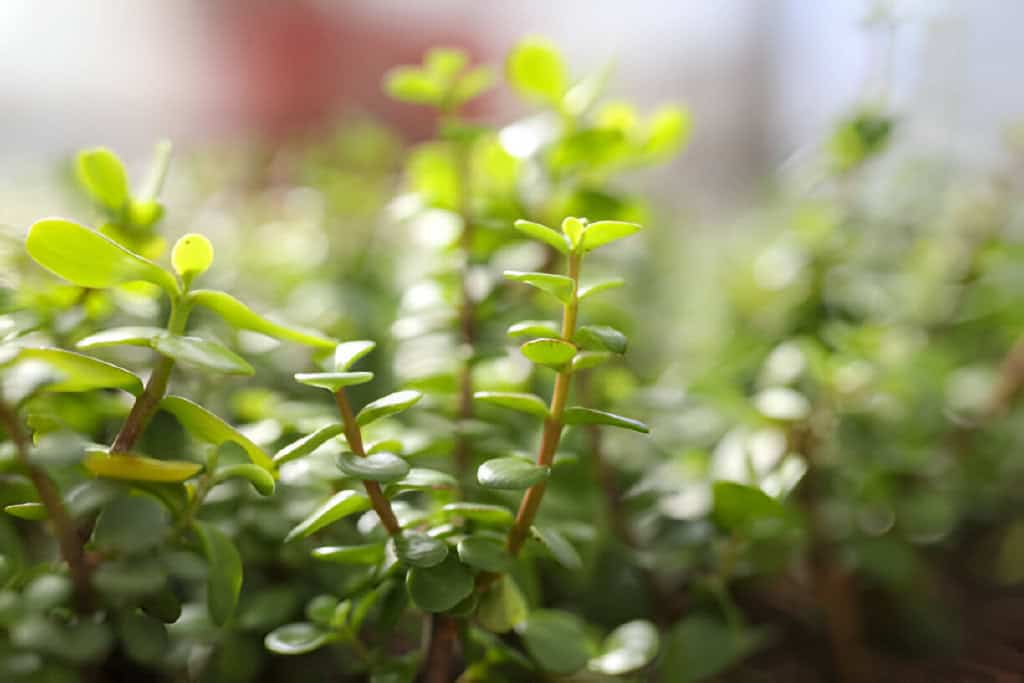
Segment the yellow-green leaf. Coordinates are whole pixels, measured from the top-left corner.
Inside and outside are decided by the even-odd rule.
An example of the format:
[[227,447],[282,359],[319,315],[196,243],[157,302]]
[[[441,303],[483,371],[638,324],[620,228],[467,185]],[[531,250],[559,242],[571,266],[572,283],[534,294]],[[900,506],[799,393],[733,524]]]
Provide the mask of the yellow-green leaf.
[[137,481],[160,482],[179,482],[187,480],[199,472],[202,468],[201,464],[185,461],[162,460],[129,453],[112,455],[103,450],[91,450],[84,459],[83,464],[88,471],[99,477]]
[[559,368],[567,363],[575,356],[577,349],[572,343],[559,339],[535,339],[522,345],[520,350],[526,358],[535,363],[555,368]]
[[96,389],[111,388],[122,389],[136,395],[141,394],[143,387],[141,380],[129,371],[112,364],[81,354],[57,348],[22,348],[18,355],[19,361],[27,360],[41,362],[52,368],[57,373],[59,380],[45,385],[44,390],[55,392],[82,392]]
[[269,471],[274,472],[274,465],[269,455],[247,437],[222,419],[198,404],[179,396],[164,397],[160,404],[160,408],[170,413],[195,437],[214,445],[219,445],[227,441],[231,441],[237,444],[245,451],[252,462]]
[[195,290],[188,296],[193,303],[210,308],[231,325],[237,328],[256,332],[276,338],[314,347],[331,348],[337,345],[338,341],[314,331],[310,331],[296,326],[275,322],[256,313],[239,300],[224,292],[209,290]]

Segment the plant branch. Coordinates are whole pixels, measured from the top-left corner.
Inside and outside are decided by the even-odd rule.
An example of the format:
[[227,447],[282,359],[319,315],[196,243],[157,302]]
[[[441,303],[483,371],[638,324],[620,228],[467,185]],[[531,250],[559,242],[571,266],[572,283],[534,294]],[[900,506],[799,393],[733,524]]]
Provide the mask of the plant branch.
[[14,444],[18,459],[34,485],[53,525],[62,558],[67,563],[75,589],[76,600],[79,611],[90,612],[94,604],[94,597],[90,580],[90,570],[81,540],[65,507],[55,483],[43,470],[32,463],[29,458],[29,439],[23,430],[13,409],[4,401],[0,399],[0,420]]
[[[557,374],[549,408],[549,415],[545,420],[541,442],[536,463],[543,467],[550,467],[559,444],[562,428],[562,417],[573,377],[569,370],[561,370]],[[546,481],[542,481],[527,490],[522,500],[513,525],[509,532],[507,542],[508,552],[514,556],[518,554],[526,540],[543,498],[546,488]],[[573,280],[573,293],[569,303],[564,306],[561,338],[570,343],[575,332],[578,310],[578,299],[577,295],[581,257],[574,253],[569,256],[568,276]]]
[[[366,457],[361,431],[351,407],[344,389],[340,388],[334,394],[337,406],[342,419],[345,436],[349,446],[355,454],[361,457]],[[375,511],[389,535],[394,536],[399,534],[401,529],[390,503],[384,495],[378,482],[365,480],[363,484]]]

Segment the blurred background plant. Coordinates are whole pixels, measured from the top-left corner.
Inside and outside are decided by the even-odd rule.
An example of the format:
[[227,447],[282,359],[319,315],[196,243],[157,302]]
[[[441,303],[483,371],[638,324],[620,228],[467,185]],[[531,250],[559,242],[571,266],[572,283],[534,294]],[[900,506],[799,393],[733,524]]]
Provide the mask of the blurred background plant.
[[[551,393],[551,376],[533,372],[506,331],[514,322],[552,316],[550,303],[501,282],[502,270],[551,270],[559,256],[512,228],[520,217],[557,228],[565,215],[643,222],[651,228],[586,267],[595,279],[620,274],[630,285],[594,297],[587,319],[629,334],[630,352],[604,369],[577,376],[576,403],[640,417],[652,427],[649,440],[626,431],[569,430],[555,461],[540,518],[557,536],[553,556],[536,545],[515,577],[523,598],[566,646],[552,656],[527,631],[497,639],[476,622],[445,655],[466,680],[535,680],[537,665],[582,681],[618,675],[643,680],[951,680],[1024,671],[1018,630],[1023,569],[1017,393],[1024,376],[1019,314],[1022,137],[1011,121],[1024,107],[1024,90],[1005,87],[1016,7],[984,2],[955,7],[902,3],[727,3],[712,10],[688,3],[545,10],[536,2],[486,17],[458,2],[400,18],[390,4],[344,11],[317,3],[249,7],[227,1],[209,9],[154,9],[181,36],[216,35],[216,61],[201,49],[181,56],[139,31],[141,62],[176,75],[129,98],[108,91],[73,124],[51,114],[32,88],[69,98],[64,68],[7,79],[13,117],[4,170],[0,335],[67,347],[101,329],[159,319],[166,311],[147,287],[83,290],[47,277],[23,252],[27,224],[47,212],[71,216],[158,260],[179,235],[196,229],[212,236],[218,259],[203,284],[235,293],[257,311],[277,311],[339,339],[376,339],[379,349],[361,362],[375,378],[349,391],[358,406],[399,387],[423,391],[426,399],[393,431],[417,466],[455,474],[458,488],[402,495],[401,514],[435,513],[457,497],[513,509],[518,496],[480,486],[474,473],[484,460],[530,452],[537,442],[530,421],[465,398],[470,391]],[[235,616],[226,628],[211,623],[204,601],[205,564],[197,548],[173,554],[175,589],[182,610],[163,631],[119,620],[110,633],[85,628],[80,649],[52,652],[43,623],[65,623],[70,598],[38,523],[9,515],[0,522],[0,609],[6,677],[84,681],[98,669],[187,680],[358,680],[366,666],[359,633],[366,617],[368,644],[397,658],[387,673],[405,681],[445,637],[436,620],[426,636],[390,584],[367,594],[362,569],[309,557],[312,546],[280,541],[339,485],[336,440],[285,466],[273,498],[230,483],[207,494],[204,517],[229,530],[247,569]],[[175,391],[193,396],[270,454],[336,421],[335,408],[290,378],[313,369],[308,351],[230,327],[197,310],[195,329],[238,350],[256,369],[253,383],[183,374]],[[40,435],[60,425],[108,443],[127,407],[110,392],[46,397],[27,425]],[[130,153],[131,200],[112,206],[90,190],[70,146],[113,142]],[[158,413],[142,443],[156,457],[199,457],[173,417]],[[32,499],[9,437],[0,447],[3,505]],[[359,543],[370,523],[342,521],[318,533],[317,547]],[[167,131],[184,141],[155,206],[166,150],[146,148]],[[384,40],[389,22],[419,22],[422,44]],[[81,476],[66,454],[41,463],[63,487]],[[92,28],[150,25],[107,8]],[[541,86],[521,77],[517,57],[550,66]],[[271,649],[305,653],[287,658],[265,651],[266,634],[296,622]],[[502,69],[500,61],[522,27],[550,35],[519,43]],[[129,366],[146,362],[137,348],[105,356]],[[187,75],[201,64],[216,64],[202,88]],[[665,95],[686,101],[688,110],[658,109]],[[559,657],[583,661],[581,673],[561,672]],[[469,53],[427,50],[433,44],[466,46]],[[423,83],[450,73],[447,89]]]

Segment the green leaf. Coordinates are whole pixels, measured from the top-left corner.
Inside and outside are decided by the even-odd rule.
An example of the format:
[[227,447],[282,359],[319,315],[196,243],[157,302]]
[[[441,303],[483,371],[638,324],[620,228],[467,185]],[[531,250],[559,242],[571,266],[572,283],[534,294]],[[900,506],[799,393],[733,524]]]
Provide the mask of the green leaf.
[[761,639],[754,634],[733,628],[716,618],[700,614],[693,614],[675,625],[667,636],[662,661],[659,665],[660,670],[673,672],[675,679],[681,683],[694,683],[707,680],[727,670],[757,649]]
[[560,331],[558,325],[551,321],[531,321],[519,321],[508,328],[507,334],[512,337],[527,336],[542,338],[556,338],[560,336]]
[[643,153],[656,158],[666,158],[675,154],[688,139],[692,128],[692,118],[687,111],[677,106],[668,106],[658,109],[651,118],[647,126],[647,137],[642,146]]
[[11,504],[4,506],[4,511],[11,516],[28,521],[41,521],[48,518],[48,512],[46,508],[42,503],[36,502],[25,502],[27,503]]
[[466,565],[490,572],[500,573],[509,572],[515,562],[502,543],[489,537],[478,535],[471,535],[462,539],[457,546],[458,553],[461,560]]
[[783,503],[767,494],[759,488],[730,481],[715,481],[712,487],[713,495],[712,518],[717,525],[726,531],[742,534],[750,534],[756,531],[756,526],[775,527],[778,522],[790,518],[789,512]]
[[586,298],[600,293],[621,287],[625,284],[625,280],[619,278],[607,280],[592,284],[581,286],[578,292],[578,300],[582,301]]
[[547,406],[541,398],[533,394],[508,392],[484,392],[475,392],[474,399],[484,402],[540,417],[545,418],[549,415]]
[[647,620],[634,620],[618,627],[607,637],[601,647],[601,653],[589,661],[588,668],[593,671],[612,676],[620,676],[643,668],[653,661],[657,654],[659,646],[659,636],[657,628]]
[[411,103],[436,105],[441,102],[444,93],[432,75],[417,67],[407,66],[393,68],[385,75],[384,88],[388,95],[398,100]]
[[582,349],[601,351],[608,351],[619,354],[625,353],[628,343],[626,336],[618,330],[610,326],[594,325],[585,325],[578,329],[573,338],[574,343]]
[[609,361],[614,356],[610,352],[602,351],[583,351],[576,354],[572,360],[571,367],[571,371],[574,373],[597,367]]
[[301,622],[283,625],[267,634],[264,640],[264,646],[271,652],[282,655],[299,655],[314,651],[335,639],[333,635],[316,625],[306,622]]
[[227,374],[252,376],[255,371],[247,361],[219,343],[192,336],[179,336],[166,333],[152,339],[153,348],[160,353],[177,361],[186,363],[202,369]]
[[128,453],[109,454],[104,450],[97,449],[89,452],[83,460],[83,466],[94,475],[99,477],[135,481],[158,482],[179,482],[187,480],[203,469],[201,464],[186,461],[164,460]]
[[310,386],[325,389],[333,393],[344,387],[367,383],[374,378],[373,372],[331,372],[329,373],[298,373],[294,375],[297,382]]
[[477,480],[482,487],[493,489],[524,490],[547,479],[549,475],[549,469],[538,465],[516,456],[512,456],[488,460],[479,467],[477,473]]
[[503,575],[486,590],[481,597],[477,612],[477,619],[484,628],[496,633],[505,633],[522,624],[526,621],[529,615],[529,611],[526,601],[514,580],[509,575]]
[[142,612],[126,611],[121,614],[118,623],[118,635],[125,650],[131,659],[141,663],[157,664],[168,651],[169,641],[166,624]]
[[172,266],[177,274],[187,281],[204,272],[212,265],[214,258],[214,249],[208,238],[201,234],[191,233],[183,236],[177,240],[172,250],[171,258]]
[[97,389],[114,388],[122,389],[136,395],[142,394],[143,386],[141,380],[129,371],[112,364],[81,354],[57,348],[22,348],[17,356],[19,360],[39,361],[54,369],[59,376],[60,380],[44,385],[43,390],[53,392],[83,392]]
[[645,423],[608,412],[580,407],[570,407],[564,411],[562,420],[564,424],[571,425],[597,424],[617,427],[648,434],[649,429]]
[[215,526],[202,522],[196,522],[195,527],[200,539],[203,551],[208,563],[207,582],[207,603],[210,616],[215,624],[224,625],[229,621],[236,608],[243,581],[243,570],[241,558],[231,538]]
[[319,333],[294,326],[275,322],[257,314],[239,300],[224,292],[209,290],[197,290],[189,293],[189,300],[196,304],[209,308],[235,328],[252,331],[276,338],[314,347],[331,348],[337,345],[338,341]]
[[530,237],[547,244],[563,254],[567,254],[570,248],[565,236],[551,228],[542,224],[524,220],[517,220],[514,224],[516,229]]
[[521,629],[524,643],[528,652],[545,671],[566,675],[576,672],[586,665],[590,657],[590,651],[583,625],[575,615],[559,610],[540,609],[532,612]]
[[448,545],[444,540],[436,538],[424,533],[415,531],[404,531],[397,536],[391,538],[389,542],[393,544],[396,556],[404,563],[413,567],[426,568],[440,564],[448,556]]
[[376,342],[365,340],[358,340],[338,344],[335,350],[334,359],[334,368],[336,372],[343,372],[348,371],[350,367],[373,350],[376,346]]
[[344,490],[337,493],[317,508],[299,524],[291,530],[284,540],[286,543],[297,538],[306,537],[326,526],[349,515],[365,511],[371,507],[369,498],[364,495],[352,490]]
[[557,531],[536,526],[531,526],[531,534],[540,541],[556,560],[560,564],[568,569],[575,571],[582,569],[582,560],[579,554],[563,535]]
[[452,104],[458,106],[473,99],[492,87],[496,79],[493,69],[487,66],[479,66],[470,70],[457,80],[451,91],[450,98]]
[[102,554],[134,554],[154,548],[163,543],[170,529],[169,516],[163,506],[151,497],[140,495],[122,495],[109,503],[101,511],[94,526],[91,541]]
[[76,161],[76,174],[79,181],[94,201],[109,211],[116,213],[120,212],[129,198],[129,189],[127,176],[123,163],[113,152],[101,147],[79,151]]
[[319,429],[314,432],[291,443],[275,453],[272,460],[275,465],[280,465],[310,454],[330,439],[343,433],[343,426],[339,424],[330,424]]
[[247,437],[216,415],[199,405],[183,397],[170,395],[161,400],[160,408],[172,414],[194,437],[216,446],[228,441],[234,442],[244,450],[253,463],[273,473],[274,465],[270,457],[258,446]]
[[563,234],[565,235],[574,251],[579,247],[581,238],[584,231],[585,221],[575,217],[566,217],[563,221],[561,227]]
[[572,343],[559,339],[536,339],[523,344],[520,349],[524,356],[532,362],[538,364],[558,369],[562,367],[575,356],[577,349]]
[[244,463],[231,465],[217,469],[213,477],[213,483],[219,483],[235,477],[248,480],[257,492],[265,497],[273,494],[276,488],[274,476],[265,469],[255,464]]
[[551,42],[540,37],[530,37],[521,41],[510,53],[506,63],[507,75],[512,86],[528,99],[558,106],[568,87],[568,76],[561,56]]
[[474,579],[472,573],[462,565],[454,554],[448,554],[444,561],[434,566],[425,568],[414,567],[408,572],[406,580],[407,589],[412,600],[418,607],[429,612],[442,612],[453,608],[470,595],[474,589]]
[[503,276],[509,280],[525,283],[551,294],[567,305],[571,303],[574,291],[574,282],[570,277],[546,273],[535,272],[505,271]]
[[381,418],[402,412],[418,402],[422,396],[420,392],[413,390],[403,390],[388,395],[374,401],[364,407],[357,415],[357,423],[361,426],[365,426]]
[[514,515],[507,509],[500,506],[480,503],[464,502],[447,503],[442,509],[451,516],[458,516],[492,526],[510,526],[514,521]]
[[152,262],[128,250],[97,232],[78,224],[60,218],[49,218],[38,221],[31,226],[26,242],[26,248],[31,257],[44,268],[77,286],[98,289],[105,289],[127,282],[143,280],[157,284],[173,297],[179,290],[178,284],[172,275]]
[[126,326],[104,330],[88,336],[78,341],[75,346],[80,349],[88,349],[119,345],[151,346],[153,339],[166,333],[164,329],[153,326]]
[[437,470],[412,467],[404,478],[391,485],[397,490],[411,489],[416,490],[431,490],[450,489],[457,486],[457,481],[452,475]]
[[367,544],[344,546],[323,546],[312,550],[312,557],[329,562],[341,564],[373,565],[385,560],[385,543],[380,542]]
[[366,481],[389,482],[401,479],[407,475],[410,469],[408,462],[399,456],[391,453],[381,452],[366,456],[360,456],[353,453],[346,452],[338,455],[337,464],[340,470],[347,475]]
[[639,232],[644,227],[638,224],[620,221],[600,221],[588,224],[583,232],[580,244],[583,252],[588,252],[599,247]]

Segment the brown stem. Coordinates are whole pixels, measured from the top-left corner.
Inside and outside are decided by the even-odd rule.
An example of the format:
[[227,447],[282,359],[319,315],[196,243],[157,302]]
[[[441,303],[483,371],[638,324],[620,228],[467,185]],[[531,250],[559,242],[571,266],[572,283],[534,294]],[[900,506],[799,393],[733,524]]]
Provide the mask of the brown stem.
[[430,642],[423,670],[423,683],[451,683],[453,677],[454,661],[459,642],[459,621],[450,615],[436,614],[431,617],[431,629]]
[[[544,467],[550,467],[560,441],[562,426],[562,418],[573,375],[568,371],[560,371],[556,377],[549,410],[549,416],[545,419],[542,437],[536,463]],[[509,553],[514,556],[518,554],[526,540],[546,490],[546,481],[542,481],[527,490],[522,500],[513,525],[508,534],[507,545]],[[578,300],[577,293],[579,276],[580,260],[579,254],[570,254],[568,273],[574,284],[572,299],[564,306],[561,338],[566,341],[571,341],[575,332],[578,309]]]
[[110,449],[111,454],[129,452],[141,436],[158,407],[165,394],[170,375],[174,362],[171,358],[162,355],[146,384],[144,390],[137,398],[116,437]]
[[29,441],[11,407],[0,399],[0,420],[14,444],[18,459],[26,471],[38,493],[54,529],[62,558],[67,563],[75,589],[76,603],[79,610],[83,612],[91,611],[95,603],[90,580],[90,571],[82,544],[72,520],[67,512],[55,483],[42,469],[32,464],[29,458]]
[[[338,408],[342,418],[344,432],[349,446],[355,454],[361,457],[366,457],[361,431],[353,412],[344,389],[340,388],[334,394]],[[363,484],[374,509],[389,535],[394,536],[399,534],[401,530],[399,523],[388,500],[383,494],[378,482],[365,480]]]

